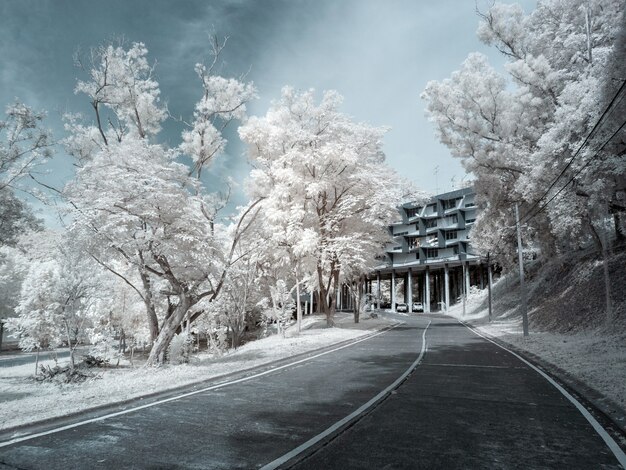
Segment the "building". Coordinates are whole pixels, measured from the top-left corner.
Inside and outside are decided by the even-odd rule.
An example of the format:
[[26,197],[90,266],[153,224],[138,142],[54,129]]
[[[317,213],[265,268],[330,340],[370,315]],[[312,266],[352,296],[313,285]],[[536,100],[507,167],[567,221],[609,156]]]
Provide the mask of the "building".
[[421,302],[424,312],[447,311],[448,306],[455,304],[472,285],[485,286],[491,273],[485,258],[472,251],[470,234],[477,212],[473,187],[458,190],[434,196],[425,205],[405,204],[399,208],[401,219],[388,228],[394,241],[386,247],[386,263],[378,267],[368,280],[369,290],[384,308],[387,303],[394,311],[397,303],[407,303],[411,312],[413,302]]

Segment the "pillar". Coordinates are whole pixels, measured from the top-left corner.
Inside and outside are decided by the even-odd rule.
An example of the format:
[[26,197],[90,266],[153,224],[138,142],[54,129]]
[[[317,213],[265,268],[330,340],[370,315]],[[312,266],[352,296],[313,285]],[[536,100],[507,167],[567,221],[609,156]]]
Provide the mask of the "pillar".
[[337,311],[340,311],[342,307],[342,295],[343,285],[339,285],[337,288],[336,297],[336,307]]
[[464,262],[465,269],[464,270],[464,274],[465,280],[464,278],[465,286],[465,291],[466,297],[469,293],[470,283],[470,269],[469,262]]
[[376,299],[377,309],[380,309],[381,291],[381,284],[380,273],[378,270],[377,275],[377,286]]
[[413,300],[412,285],[412,270],[413,269],[409,268],[407,274],[407,281],[406,279],[407,287],[407,299],[406,301],[408,305],[408,312],[412,314],[412,304]]
[[448,313],[449,304],[450,300],[450,295],[449,274],[449,268],[448,264],[444,264],[444,297],[445,309],[445,313]]
[[425,273],[425,277],[424,281],[425,285],[424,310],[425,313],[430,313],[430,268],[426,267]]
[[395,312],[396,294],[395,289],[396,291],[395,274],[395,270],[392,270],[391,277],[391,311]]

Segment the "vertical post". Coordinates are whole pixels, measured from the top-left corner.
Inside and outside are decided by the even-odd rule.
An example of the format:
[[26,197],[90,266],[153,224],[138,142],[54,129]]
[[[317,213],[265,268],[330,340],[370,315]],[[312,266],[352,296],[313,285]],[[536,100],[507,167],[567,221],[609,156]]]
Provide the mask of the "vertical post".
[[469,261],[465,261],[463,265],[467,268],[464,271],[465,294],[466,296],[469,294],[470,288],[470,270]]
[[411,268],[408,269],[407,278],[407,297],[406,301],[408,306],[408,312],[412,314],[412,300],[413,296],[412,289],[412,272]]
[[425,288],[424,309],[425,313],[430,313],[430,270],[428,266],[427,265],[425,272],[425,280],[424,278]]
[[450,300],[449,283],[449,267],[447,263],[444,266],[444,304],[445,312],[447,315],[448,311],[448,308]]
[[391,300],[391,311],[395,313],[396,293],[396,285],[395,270],[392,270],[391,283],[391,294],[390,292]]
[[337,291],[336,298],[337,296],[336,303],[336,310],[339,311],[342,309],[343,305],[342,293],[343,289],[343,285],[342,284],[338,286],[337,287]]
[[377,275],[377,286],[376,299],[377,309],[380,309],[381,293],[381,284],[380,273],[378,270]]
[[490,260],[490,254],[488,251],[487,258],[487,263],[488,285],[488,294],[489,320],[491,323],[492,317],[492,270]]
[[517,235],[518,255],[519,271],[520,281],[521,303],[523,330],[523,336],[525,337],[529,335],[528,328],[527,305],[524,279],[523,257],[520,222],[518,204],[516,203],[515,207],[516,221]]
[[609,266],[609,239],[608,230],[605,225],[602,230],[603,234],[602,241],[603,269],[603,273],[605,288],[605,301],[606,313],[605,322],[606,326],[610,326],[613,316],[613,308],[610,285]]
[[467,294],[466,271],[467,271],[466,264],[464,261],[462,264],[462,276],[463,278],[462,283],[463,287],[462,302],[462,317],[465,317],[466,313],[466,298]]

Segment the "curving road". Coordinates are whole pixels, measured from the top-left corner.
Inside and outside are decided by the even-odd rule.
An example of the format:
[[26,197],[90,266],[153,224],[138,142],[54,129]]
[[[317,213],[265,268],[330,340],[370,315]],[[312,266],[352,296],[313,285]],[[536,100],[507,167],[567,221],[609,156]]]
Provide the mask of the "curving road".
[[[60,431],[52,426],[42,436],[0,443],[0,468],[40,469],[101,468],[225,469],[288,466],[305,469],[390,468],[621,468],[616,456],[589,423],[561,393],[525,363],[451,319],[431,314],[398,318],[406,323],[366,340],[268,373],[262,372],[231,384],[220,384],[202,392],[74,425]],[[401,384],[356,419],[317,442],[310,442],[396,382],[416,365],[415,369]],[[293,450],[307,442],[313,444],[294,456]]]

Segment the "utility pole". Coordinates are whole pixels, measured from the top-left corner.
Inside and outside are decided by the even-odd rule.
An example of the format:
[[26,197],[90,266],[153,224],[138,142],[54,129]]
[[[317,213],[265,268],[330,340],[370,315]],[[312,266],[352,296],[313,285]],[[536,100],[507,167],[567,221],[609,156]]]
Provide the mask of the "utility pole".
[[529,335],[528,328],[527,303],[524,279],[523,258],[521,236],[521,231],[519,215],[518,202],[515,205],[516,222],[517,234],[518,256],[519,267],[520,283],[521,303],[523,327],[523,336],[526,337]]
[[488,252],[487,257],[487,261],[488,283],[488,296],[489,322],[493,321],[492,320],[492,273],[490,261],[490,252]]

